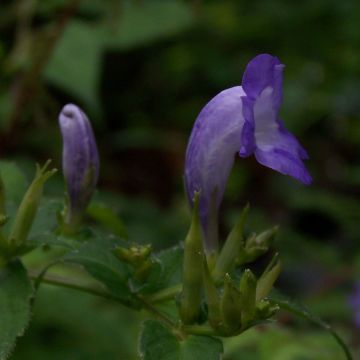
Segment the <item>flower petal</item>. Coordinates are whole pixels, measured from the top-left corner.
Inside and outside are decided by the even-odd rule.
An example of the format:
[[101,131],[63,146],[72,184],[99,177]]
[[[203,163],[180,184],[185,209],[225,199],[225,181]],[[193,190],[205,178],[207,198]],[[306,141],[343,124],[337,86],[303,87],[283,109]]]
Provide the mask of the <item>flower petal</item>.
[[73,217],[75,213],[79,213],[83,212],[91,197],[97,182],[99,173],[99,158],[94,134],[89,121],[86,115],[78,106],[71,104],[66,104],[59,115],[59,121],[63,139],[63,155],[62,159],[63,165],[63,170],[69,196],[70,205],[69,212],[69,218]]
[[312,178],[301,159],[295,156],[283,149],[274,147],[274,148],[266,150],[257,149],[255,152],[255,156],[257,160],[261,164],[279,172],[285,175],[289,175],[307,185],[311,184]]
[[235,155],[240,150],[241,137],[241,133],[244,122],[241,97],[245,95],[240,85],[223,91],[216,96],[202,109],[194,125],[187,149],[185,165],[185,184],[188,197],[191,204],[195,191],[200,191],[200,215],[206,239],[206,234],[208,215],[211,196],[216,189],[217,191],[217,197],[216,202],[218,207],[222,199],[228,177],[233,164]]
[[248,96],[252,99],[256,99],[265,89],[269,87],[273,89],[273,103],[275,111],[278,111],[282,101],[282,82],[284,65],[280,63],[279,59],[268,54],[260,54],[251,60],[248,64],[245,70],[242,81],[242,86],[247,96]]

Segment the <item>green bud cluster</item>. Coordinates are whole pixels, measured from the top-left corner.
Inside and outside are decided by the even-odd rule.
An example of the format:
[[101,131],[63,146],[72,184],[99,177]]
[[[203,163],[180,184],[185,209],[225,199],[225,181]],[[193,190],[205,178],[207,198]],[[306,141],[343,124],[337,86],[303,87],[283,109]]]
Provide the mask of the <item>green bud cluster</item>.
[[278,225],[259,234],[254,233],[249,236],[246,240],[241,252],[239,254],[236,261],[237,265],[240,265],[252,262],[262,255],[266,253],[272,245],[274,239],[278,231]]
[[271,304],[266,298],[280,273],[281,266],[277,253],[258,280],[250,269],[244,269],[239,282],[235,269],[241,264],[252,261],[269,249],[278,228],[273,228],[258,235],[250,236],[245,242],[243,237],[244,227],[249,211],[248,205],[243,209],[237,222],[228,237],[214,264],[206,257],[203,247],[202,235],[199,217],[199,194],[195,194],[191,225],[184,246],[184,260],[182,292],[180,298],[180,316],[182,323],[186,326],[199,322],[203,302],[207,311],[207,319],[215,334],[221,336],[233,336],[247,329],[260,321],[265,320],[274,315],[279,308]]
[[116,257],[132,266],[134,270],[134,278],[139,281],[145,281],[153,265],[154,261],[151,257],[152,251],[152,247],[149,243],[148,245],[134,245],[129,248],[121,247],[116,247],[113,251]]

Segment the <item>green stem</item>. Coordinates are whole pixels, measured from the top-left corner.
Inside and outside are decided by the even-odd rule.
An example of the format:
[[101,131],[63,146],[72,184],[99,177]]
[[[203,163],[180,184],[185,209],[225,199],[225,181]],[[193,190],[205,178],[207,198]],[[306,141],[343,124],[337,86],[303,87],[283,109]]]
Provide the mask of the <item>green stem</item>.
[[[103,289],[99,287],[91,287],[89,286],[61,276],[51,274],[47,274],[40,280],[44,283],[63,287],[77,290],[108,299],[114,300],[120,302],[119,298],[115,297],[110,293]],[[32,270],[28,270],[28,275],[31,279],[36,280],[40,274]]]
[[148,295],[146,298],[147,301],[151,303],[155,303],[164,302],[169,300],[173,300],[175,296],[176,296],[181,292],[182,288],[182,284],[177,284],[177,285],[170,287],[164,289],[153,294]]
[[[98,286],[91,286],[79,283],[79,282],[61,276],[50,274],[45,274],[41,279],[42,282],[47,284],[54,285],[77,290],[101,297],[119,302],[123,305],[128,306],[124,303],[119,298],[113,295],[109,292],[103,289]],[[177,324],[164,314],[153,306],[147,299],[137,296],[137,298],[142,305],[145,310],[156,318],[160,320],[181,340],[185,339],[186,335],[183,331],[178,328]],[[28,270],[28,274],[30,278],[34,280],[38,279],[39,273],[32,270]]]
[[214,329],[207,325],[186,325],[181,328],[187,333],[190,334],[198,335],[202,335],[211,336],[216,335]]

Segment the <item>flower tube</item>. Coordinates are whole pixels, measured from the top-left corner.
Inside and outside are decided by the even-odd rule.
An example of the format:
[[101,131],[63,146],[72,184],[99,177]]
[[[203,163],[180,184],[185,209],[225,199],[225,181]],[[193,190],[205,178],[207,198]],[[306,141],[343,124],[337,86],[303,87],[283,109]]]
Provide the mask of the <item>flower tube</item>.
[[279,59],[267,54],[261,54],[252,59],[247,66],[243,75],[242,86],[237,86],[224,90],[217,95],[202,109],[195,122],[187,147],[185,165],[185,185],[188,198],[191,204],[194,192],[200,192],[200,214],[207,252],[216,251],[217,245],[210,233],[209,229],[215,228],[211,223],[214,216],[211,204],[215,202],[215,211],[219,207],[224,193],[228,177],[232,168],[236,152],[243,158],[254,154],[259,163],[285,175],[289,175],[307,185],[311,183],[312,179],[303,162],[308,157],[306,152],[293,135],[286,130],[278,115],[279,110],[282,100],[282,81],[284,65],[280,63]]
[[76,226],[80,221],[84,211],[90,201],[98,180],[99,172],[99,156],[93,131],[90,123],[86,115],[78,106],[71,104],[66,104],[59,115],[59,122],[63,139],[63,148],[62,161],[63,171],[68,193],[68,200],[69,202],[65,220],[65,224],[72,226]]

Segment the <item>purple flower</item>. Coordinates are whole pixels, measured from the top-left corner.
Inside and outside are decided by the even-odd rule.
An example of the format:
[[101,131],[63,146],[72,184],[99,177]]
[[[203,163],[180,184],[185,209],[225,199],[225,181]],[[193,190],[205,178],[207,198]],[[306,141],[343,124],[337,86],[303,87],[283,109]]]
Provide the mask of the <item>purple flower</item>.
[[[282,74],[284,66],[277,58],[267,54],[261,54],[252,59],[247,66],[243,76],[242,86],[237,86],[224,90],[214,97],[200,112],[193,128],[189,141],[186,154],[185,175],[185,184],[188,197],[191,203],[195,191],[201,191],[200,208],[200,214],[204,231],[205,239],[208,239],[209,217],[213,217],[209,210],[211,199],[215,197],[216,209],[220,205],[225,189],[226,183],[234,162],[235,154],[239,153],[242,158],[254,154],[258,162],[283,174],[289,175],[307,185],[313,180],[304,165],[303,160],[308,158],[307,153],[292,134],[286,130],[278,115],[282,99]],[[208,248],[214,245],[205,244]]]
[[99,173],[99,156],[93,131],[90,123],[86,115],[78,106],[71,104],[67,104],[63,108],[59,116],[59,121],[63,139],[63,146],[62,163],[69,199],[69,205],[65,221],[68,224],[77,224],[80,220],[84,211],[89,203],[97,182]]
[[354,291],[350,297],[349,302],[351,308],[352,308],[354,316],[354,322],[356,326],[360,329],[360,282],[357,282],[355,287]]

